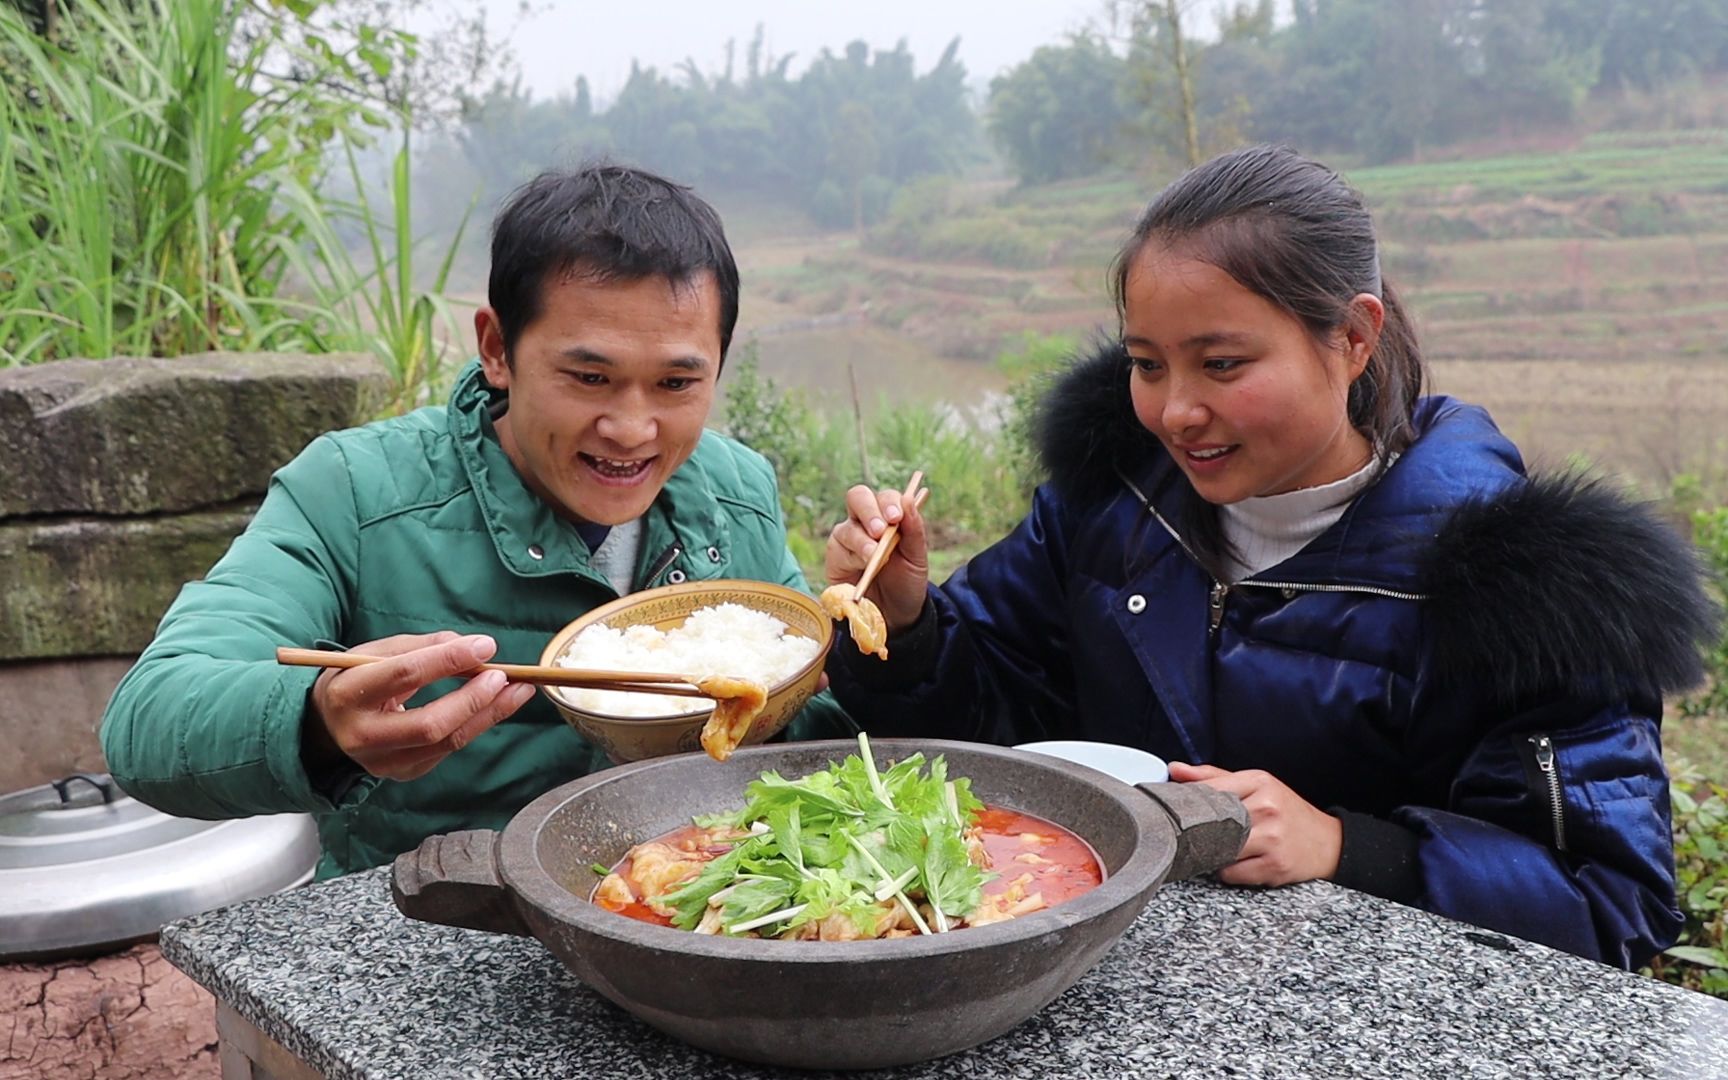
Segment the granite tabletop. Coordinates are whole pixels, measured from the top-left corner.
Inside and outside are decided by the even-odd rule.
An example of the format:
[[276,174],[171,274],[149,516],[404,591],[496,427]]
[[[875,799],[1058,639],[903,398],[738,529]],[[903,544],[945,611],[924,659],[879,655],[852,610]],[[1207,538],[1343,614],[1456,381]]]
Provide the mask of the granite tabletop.
[[[898,1078],[1179,1076],[1186,1077],[1728,1077],[1728,1003],[1320,882],[1266,891],[1190,882],[1166,886],[1099,965],[1047,1008],[1001,1038],[952,1057],[883,1074]],[[708,1055],[660,1034],[581,985],[538,941],[409,921],[391,903],[387,867],[210,912],[165,928],[160,943],[169,960],[310,1066],[332,1077],[728,1077],[793,1075]]]

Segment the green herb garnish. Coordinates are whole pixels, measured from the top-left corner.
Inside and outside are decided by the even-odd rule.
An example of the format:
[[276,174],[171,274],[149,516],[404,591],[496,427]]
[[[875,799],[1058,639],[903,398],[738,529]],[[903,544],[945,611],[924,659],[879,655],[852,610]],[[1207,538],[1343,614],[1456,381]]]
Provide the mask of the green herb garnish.
[[934,932],[941,932],[979,907],[982,885],[993,876],[970,862],[963,834],[982,807],[966,780],[949,780],[943,758],[927,763],[918,753],[881,772],[876,768],[866,735],[859,734],[859,753],[795,781],[768,771],[746,788],[746,805],[735,814],[714,814],[696,818],[697,825],[749,833],[730,851],[708,863],[699,874],[658,899],[673,910],[673,926],[693,930],[711,908],[718,908],[721,930],[729,935],[755,931],[775,937],[838,914],[850,918],[860,937],[874,937],[889,898],[907,911],[921,933],[934,931],[916,907],[923,900],[936,915]]

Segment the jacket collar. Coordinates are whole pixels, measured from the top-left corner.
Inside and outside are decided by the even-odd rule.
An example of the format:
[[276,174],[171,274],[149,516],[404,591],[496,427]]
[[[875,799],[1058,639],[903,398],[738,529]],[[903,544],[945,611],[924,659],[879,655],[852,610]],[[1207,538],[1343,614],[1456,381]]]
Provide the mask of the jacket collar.
[[1491,497],[1521,481],[1525,471],[1518,450],[1500,433],[1484,410],[1441,395],[1418,400],[1414,418],[1416,438],[1380,479],[1351,504],[1338,522],[1290,559],[1254,578],[1277,578],[1305,584],[1335,583],[1351,586],[1417,592],[1426,588],[1426,553],[1459,505]]
[[[1419,400],[1414,419],[1417,439],[1379,480],[1352,503],[1340,520],[1291,559],[1248,580],[1253,583],[1358,588],[1410,593],[1421,588],[1420,540],[1431,540],[1457,505],[1507,488],[1524,476],[1520,455],[1483,410],[1444,396]],[[1187,483],[1175,461],[1134,416],[1129,395],[1130,362],[1119,342],[1102,341],[1077,360],[1045,399],[1036,426],[1040,456],[1053,485],[1067,497],[1083,503],[1113,497],[1126,486],[1177,538]]]
[[[487,382],[477,358],[459,371],[447,408],[449,429],[501,564],[523,578],[575,572],[603,581],[590,565],[590,551],[574,527],[528,488],[500,444],[491,416],[492,408],[506,396]],[[696,557],[711,547],[729,550],[728,524],[720,508],[702,447],[674,472],[645,516],[641,571],[659,561],[674,541],[687,556],[676,563],[693,580],[718,576],[722,567],[708,557]],[[705,431],[703,445],[712,437]]]

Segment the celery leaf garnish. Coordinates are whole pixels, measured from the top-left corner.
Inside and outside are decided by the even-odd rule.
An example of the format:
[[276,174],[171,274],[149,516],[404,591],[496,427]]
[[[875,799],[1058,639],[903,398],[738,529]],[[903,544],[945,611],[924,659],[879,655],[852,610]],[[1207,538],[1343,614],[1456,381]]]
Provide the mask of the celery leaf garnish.
[[982,884],[991,877],[971,863],[963,833],[982,808],[965,779],[950,780],[944,759],[915,754],[878,771],[866,735],[859,735],[859,753],[794,781],[768,771],[748,785],[742,810],[695,819],[700,826],[746,833],[732,849],[706,864],[700,872],[655,900],[673,911],[673,925],[690,931],[714,908],[723,932],[781,936],[818,922],[823,933],[847,934],[844,922],[835,928],[826,921],[838,916],[849,920],[859,936],[872,938],[899,907],[921,933],[932,932],[919,910],[921,900],[935,913],[938,931],[978,908]]

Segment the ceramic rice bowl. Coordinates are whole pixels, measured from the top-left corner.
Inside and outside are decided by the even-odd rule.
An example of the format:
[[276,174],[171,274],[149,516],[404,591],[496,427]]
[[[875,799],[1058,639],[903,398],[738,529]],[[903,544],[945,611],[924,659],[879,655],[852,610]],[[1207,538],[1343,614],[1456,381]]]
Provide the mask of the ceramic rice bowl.
[[[769,688],[763,712],[756,718],[741,745],[756,745],[780,733],[815,693],[834,634],[834,625],[815,599],[791,588],[765,582],[725,579],[672,585],[636,593],[594,609],[561,629],[547,644],[539,663],[552,666],[584,629],[597,624],[617,629],[645,623],[665,632],[682,625],[693,611],[724,603],[736,604],[769,614],[786,625],[790,632],[817,642],[816,654],[794,673]],[[709,706],[672,715],[649,717],[608,715],[576,704],[566,688],[546,686],[541,688],[567,723],[586,738],[601,747],[614,762],[622,763],[701,750],[700,733],[712,710]]]

